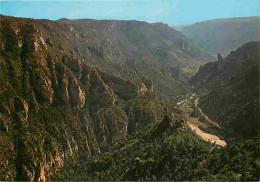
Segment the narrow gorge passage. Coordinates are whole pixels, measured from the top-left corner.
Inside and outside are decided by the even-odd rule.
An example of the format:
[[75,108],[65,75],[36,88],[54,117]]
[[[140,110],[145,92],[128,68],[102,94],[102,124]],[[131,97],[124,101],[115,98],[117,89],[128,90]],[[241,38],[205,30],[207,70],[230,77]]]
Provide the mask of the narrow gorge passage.
[[195,107],[197,107],[203,117],[204,116],[207,120],[207,121],[211,123],[219,128],[221,128],[219,124],[213,121],[206,115],[202,112],[201,108],[198,107],[198,104],[199,98],[197,98],[194,103],[195,103]]
[[188,121],[188,125],[191,130],[197,135],[201,137],[203,140],[208,141],[211,143],[215,143],[216,145],[223,146],[223,147],[227,145],[225,141],[220,139],[218,136],[204,132],[203,130],[199,129],[199,127],[194,125]]
[[[190,129],[197,135],[203,139],[203,140],[208,141],[211,143],[215,143],[215,144],[223,147],[227,145],[227,143],[223,140],[220,139],[219,136],[217,136],[213,134],[208,133],[199,128],[199,126],[203,124],[206,125],[207,125],[206,123],[199,121],[199,118],[192,117],[188,115],[187,118],[187,123]],[[219,128],[221,128],[219,125],[211,120],[210,119],[207,115],[206,116],[198,106],[198,104],[199,98],[196,98],[194,102],[195,107],[196,107],[201,115],[202,116],[205,118],[206,118],[207,122],[216,126]],[[179,102],[176,104],[178,108],[184,112],[186,112],[188,111],[180,107],[183,104],[188,103],[188,101],[191,101],[195,96],[193,93],[192,96],[189,98]],[[187,104],[188,108],[192,110],[192,108]]]

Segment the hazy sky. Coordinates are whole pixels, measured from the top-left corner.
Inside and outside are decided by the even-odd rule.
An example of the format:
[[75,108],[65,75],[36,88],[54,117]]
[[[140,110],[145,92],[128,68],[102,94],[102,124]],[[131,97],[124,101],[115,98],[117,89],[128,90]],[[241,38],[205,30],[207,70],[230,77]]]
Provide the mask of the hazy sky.
[[26,1],[8,1],[0,0],[0,14],[9,15],[21,17],[42,18],[55,20],[61,18],[79,19],[80,18],[105,19],[141,20],[149,22],[163,22],[170,25],[187,24],[210,19],[233,17],[259,16],[259,0],[87,0],[83,1],[69,0],[39,1],[40,0]]

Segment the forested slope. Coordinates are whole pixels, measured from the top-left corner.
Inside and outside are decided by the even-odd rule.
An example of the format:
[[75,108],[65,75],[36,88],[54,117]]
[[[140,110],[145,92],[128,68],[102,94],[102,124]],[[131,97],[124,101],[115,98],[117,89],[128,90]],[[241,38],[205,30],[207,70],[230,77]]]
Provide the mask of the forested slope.
[[190,88],[185,84],[181,83],[180,81],[186,81],[197,72],[199,66],[213,60],[212,56],[198,47],[181,33],[172,29],[168,25],[161,23],[150,24],[146,22],[138,21],[101,20],[83,19],[70,20],[68,19],[60,19],[59,22],[67,23],[73,25],[77,25],[85,29],[91,29],[96,31],[105,37],[114,46],[121,51],[132,73],[123,74],[129,76],[133,74],[138,77],[143,77],[152,80],[159,93],[165,97],[171,99],[178,95],[189,92]]
[[199,106],[213,119],[221,125],[231,129],[231,133],[237,132],[246,138],[258,135],[260,126],[259,117],[259,46],[259,42],[250,42],[237,49],[238,50],[232,52],[224,59],[220,56],[218,62],[209,63],[202,67],[199,71],[189,82],[199,88],[204,88],[204,94],[200,96]]
[[[46,180],[56,171],[65,166],[68,161],[87,160],[94,155],[98,155],[113,143],[122,139],[127,135],[133,134],[150,123],[162,121],[166,110],[172,110],[154,91],[153,84],[148,80],[139,80],[131,81],[106,71],[92,63],[101,61],[108,65],[124,60],[117,56],[118,52],[104,43],[102,39],[92,31],[85,31],[77,30],[69,25],[51,21],[18,18],[1,16],[0,53],[0,131],[0,170],[0,180]],[[93,62],[82,59],[73,51],[83,41],[88,41],[90,50],[94,49],[91,54],[97,54],[89,57]],[[99,56],[99,51],[92,47],[94,43],[103,45],[104,56]]]

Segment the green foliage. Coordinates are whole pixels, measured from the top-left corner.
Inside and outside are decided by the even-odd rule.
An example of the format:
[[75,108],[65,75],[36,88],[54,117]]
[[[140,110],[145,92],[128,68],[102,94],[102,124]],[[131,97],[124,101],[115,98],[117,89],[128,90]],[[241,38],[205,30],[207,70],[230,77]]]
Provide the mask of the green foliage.
[[125,69],[120,68],[114,64],[116,60],[110,61],[108,65],[106,61],[97,61],[96,63],[108,70],[118,74],[123,75],[131,79],[141,79],[143,78],[151,80],[155,86],[156,91],[160,93],[160,95],[169,100],[172,101],[173,97],[182,94],[188,93],[192,88],[180,81],[186,80],[193,74],[196,72],[199,66],[212,59],[210,55],[196,46],[180,33],[161,23],[151,24],[145,22],[133,21],[113,21],[107,20],[101,21],[85,19],[75,21],[66,19],[61,19],[60,22],[77,25],[86,30],[90,28],[95,29],[98,33],[103,34],[105,38],[110,40],[115,47],[122,55],[124,59],[120,58],[121,64]]
[[212,151],[211,155],[207,164],[207,166],[212,174],[217,175],[217,174],[221,177],[225,176],[229,176],[232,172],[234,177],[240,177],[240,180],[245,181],[259,181],[260,176],[259,175],[260,166],[259,153],[260,149],[259,145],[259,141],[260,137],[256,137],[247,141],[244,143],[238,143],[233,146],[228,146],[225,148],[216,149]]
[[[180,34],[162,26],[145,24],[136,34],[131,30],[132,23],[126,25],[131,27],[121,29],[123,35],[140,50],[141,58],[134,61],[128,60],[102,36],[91,30],[51,21],[26,19],[1,16],[1,32],[0,37],[5,47],[1,47],[0,68],[0,161],[1,168],[0,180],[29,180],[34,180],[43,175],[47,177],[56,171],[52,178],[54,180],[177,180],[207,180],[212,179],[231,180],[237,177],[247,180],[254,179],[258,177],[255,169],[259,169],[259,163],[256,159],[256,142],[240,144],[233,154],[231,149],[217,149],[199,139],[180,122],[183,117],[176,114],[166,101],[162,100],[157,94],[148,91],[144,94],[136,94],[138,85],[131,82],[130,91],[134,96],[120,98],[120,91],[128,93],[128,88],[114,92],[112,86],[105,79],[107,73],[91,64],[80,61],[81,67],[69,63],[61,62],[59,57],[75,55],[98,64],[118,75],[126,74],[128,78],[142,79],[142,75],[152,80],[158,86],[158,92],[166,98],[188,92],[191,88],[169,76],[169,72],[176,77],[184,70],[194,70],[198,65],[191,57],[202,58],[208,57]],[[172,53],[176,53],[176,49],[188,55],[185,59],[182,66],[173,65],[169,66],[170,72],[159,66],[146,66],[154,61],[159,64],[164,64]],[[25,42],[32,37],[32,44],[41,44],[40,37],[47,38],[53,42],[46,40],[47,48],[42,45],[31,53]],[[127,127],[128,137],[111,146],[111,138]],[[71,103],[74,98],[82,92],[87,101],[81,106],[75,106]],[[151,39],[157,39],[157,30],[164,32],[157,45],[152,43]],[[234,157],[232,161],[219,163],[213,162],[222,159],[224,154],[230,158]],[[165,124],[166,111],[172,114],[172,120]],[[130,82],[117,78],[115,82],[129,84]],[[22,36],[23,45],[20,49],[18,43]],[[236,167],[234,160],[241,159]],[[127,67],[134,66],[134,73]],[[247,74],[246,80],[255,75]],[[22,106],[17,106],[16,100],[20,101]],[[80,75],[81,68],[87,68]],[[242,169],[244,164],[249,170]],[[17,28],[17,35],[12,27]],[[246,163],[241,156],[246,156]],[[61,172],[56,172],[62,168],[64,163],[64,167]],[[222,172],[216,169],[223,167]],[[163,40],[171,37],[171,41]],[[149,64],[151,55],[153,60]],[[110,76],[115,79],[116,75]]]
[[128,130],[129,134],[135,133],[135,132],[151,123],[155,122],[162,121],[163,118],[165,113],[164,112],[165,107],[169,107],[159,96],[154,93],[146,93],[148,94],[138,96],[134,99],[130,101],[125,109],[125,111],[127,114],[129,118],[128,124]]
[[206,120],[206,118],[204,116],[200,115],[199,118],[200,123],[201,122],[205,122]]
[[[232,136],[235,132],[244,138],[248,138],[256,136],[259,134],[260,123],[259,116],[259,42],[251,42],[232,52],[223,62],[219,61],[212,64],[213,65],[208,64],[203,67],[193,79],[195,81],[195,85],[205,84],[204,90],[204,94],[201,93],[199,105],[205,114],[225,128],[227,128],[228,133]],[[206,80],[206,82],[202,83],[201,80]]]
[[5,54],[10,52],[13,53],[17,53],[18,49],[19,51],[18,45],[17,38],[16,40],[16,35],[14,31],[8,28],[4,27],[2,28],[1,29],[0,36],[3,40],[4,46],[5,44],[4,50],[5,48],[5,51],[1,51],[1,53]]
[[210,180],[218,181],[243,180],[250,181],[259,179],[259,138],[255,138],[244,143],[239,143],[225,148],[213,147],[213,148],[199,139],[194,134],[187,132],[183,133],[177,130],[169,129],[162,135],[158,138],[151,138],[151,133],[157,129],[158,125],[151,125],[138,133],[111,147],[109,152],[105,155],[93,158],[86,162],[81,160],[75,165],[65,168],[60,172],[55,174],[51,180],[81,180],[124,181],[128,180],[135,181],[142,180],[149,181],[154,180],[158,181],[167,180],[176,180],[180,181],[187,180]]

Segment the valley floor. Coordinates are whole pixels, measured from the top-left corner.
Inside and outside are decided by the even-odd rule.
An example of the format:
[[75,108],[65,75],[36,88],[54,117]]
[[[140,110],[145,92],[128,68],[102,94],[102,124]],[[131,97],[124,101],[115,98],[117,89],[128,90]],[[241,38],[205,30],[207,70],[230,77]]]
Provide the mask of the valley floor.
[[195,125],[190,122],[188,122],[188,125],[192,131],[203,139],[203,140],[208,141],[212,143],[214,143],[220,146],[226,146],[226,142],[225,141],[220,139],[218,136],[207,133],[200,129],[199,128],[199,127]]
[[197,98],[194,103],[196,108],[198,108],[199,111],[202,116],[206,118],[207,121],[216,126],[219,128],[221,128],[218,123],[217,123],[213,121],[206,115],[202,112],[201,108],[198,107],[198,104],[199,98]]
[[[211,143],[215,143],[217,145],[222,146],[226,146],[227,144],[224,140],[220,139],[220,137],[213,134],[207,132],[200,128],[206,128],[212,126],[220,128],[219,124],[214,122],[215,121],[210,120],[210,118],[202,112],[202,111],[198,106],[199,97],[194,100],[195,96],[196,98],[195,94],[192,94],[189,98],[179,102],[176,104],[178,109],[185,113],[187,119],[187,123],[190,129],[197,135],[203,139],[203,140],[208,141]],[[190,114],[191,112],[195,112],[194,110],[194,106],[200,116],[198,117],[191,117]],[[202,121],[200,121],[201,116],[202,117],[205,119]],[[192,107],[193,105],[193,109]]]

